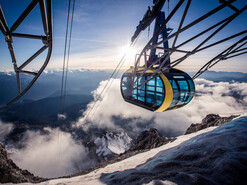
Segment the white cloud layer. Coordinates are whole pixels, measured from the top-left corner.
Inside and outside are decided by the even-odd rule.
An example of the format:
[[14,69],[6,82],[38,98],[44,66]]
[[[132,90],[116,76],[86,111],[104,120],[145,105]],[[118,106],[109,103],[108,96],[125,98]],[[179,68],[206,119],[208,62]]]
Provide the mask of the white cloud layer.
[[58,120],[65,120],[67,118],[66,114],[62,114],[58,113],[57,116]]
[[[240,114],[246,112],[247,98],[247,83],[235,83],[221,82],[217,83],[203,79],[198,79],[195,81],[196,85],[196,95],[190,103],[182,108],[161,113],[155,113],[133,105],[124,101],[121,95],[120,88],[120,79],[114,79],[114,80],[110,88],[101,102],[96,104],[90,114],[87,118],[90,123],[90,126],[95,126],[103,128],[119,129],[119,126],[115,125],[112,116],[120,116],[123,118],[130,118],[139,117],[139,119],[127,124],[136,125],[137,121],[141,122],[147,120],[151,120],[153,117],[153,122],[151,125],[147,125],[147,128],[154,127],[161,131],[172,131],[177,134],[183,134],[191,123],[199,123],[206,115],[211,113],[218,114],[222,116],[227,116],[233,114]],[[78,120],[77,125],[86,128],[89,126],[84,123],[85,115],[90,111],[90,107],[95,103],[91,102],[88,106],[87,110],[82,117]],[[93,92],[95,99],[99,94],[106,83],[106,81],[102,81],[98,89]]]
[[25,136],[27,137],[26,144],[25,142],[26,147],[17,151],[17,152],[12,154],[11,157],[18,166],[24,169],[27,169],[31,172],[38,176],[51,178],[60,176],[69,175],[85,169],[92,161],[88,160],[87,153],[85,147],[75,142],[69,133],[63,132],[57,129],[53,130],[49,128],[44,129],[49,133],[44,135],[39,132],[27,131]]
[[0,138],[5,138],[13,129],[13,125],[10,123],[3,123],[0,119]]
[[[89,117],[90,124],[86,124],[82,125],[86,113],[90,112],[90,108],[95,102],[91,102],[88,106],[88,109],[75,125],[86,129],[91,126],[95,127],[112,129],[117,130],[121,130],[125,129],[122,125],[116,124],[112,116],[121,116],[121,118],[128,119],[124,124],[130,127],[135,131],[140,131],[154,127],[166,133],[172,133],[176,135],[183,134],[191,123],[200,123],[202,118],[211,113],[219,114],[222,116],[228,116],[232,114],[242,114],[247,112],[246,106],[247,104],[247,83],[235,83],[221,82],[217,83],[203,79],[198,79],[195,81],[196,85],[196,95],[192,101],[185,107],[175,110],[159,113],[155,113],[133,105],[128,103],[123,100],[120,91],[120,79],[114,79],[110,88],[101,102],[95,105]],[[46,134],[41,134],[40,132],[28,131],[25,135],[25,148],[13,153],[11,157],[16,163],[20,167],[28,170],[36,175],[44,177],[55,177],[72,174],[81,171],[95,163],[90,157],[86,149],[83,145],[76,143],[70,134],[61,131],[57,129],[53,130],[49,128],[45,128]],[[12,130],[12,124],[4,124],[0,122],[0,136],[3,137]],[[96,100],[107,81],[102,81],[97,89],[92,92]],[[142,122],[142,126],[138,125]]]

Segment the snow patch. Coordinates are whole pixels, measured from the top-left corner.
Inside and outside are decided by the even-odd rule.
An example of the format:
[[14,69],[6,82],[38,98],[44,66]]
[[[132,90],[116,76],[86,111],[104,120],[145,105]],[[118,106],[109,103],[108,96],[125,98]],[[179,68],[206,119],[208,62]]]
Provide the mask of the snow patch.
[[132,140],[127,134],[123,132],[115,134],[110,132],[107,132],[106,134],[100,137],[97,137],[94,141],[94,143],[96,146],[97,147],[96,152],[98,156],[104,156],[106,160],[107,158],[107,156],[113,154],[117,154],[124,153],[130,146],[130,144]]

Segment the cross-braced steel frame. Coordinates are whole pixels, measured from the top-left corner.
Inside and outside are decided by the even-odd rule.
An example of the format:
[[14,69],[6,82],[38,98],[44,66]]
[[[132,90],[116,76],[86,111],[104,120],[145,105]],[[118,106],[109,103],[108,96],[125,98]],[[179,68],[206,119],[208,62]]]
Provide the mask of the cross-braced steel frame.
[[[11,27],[8,27],[1,5],[0,6],[0,29],[5,37],[11,57],[15,73],[16,73],[17,81],[18,95],[10,101],[7,105],[12,104],[25,94],[32,86],[41,74],[46,67],[50,59],[52,51],[52,0],[46,0],[32,0],[32,1],[23,12],[17,19]],[[19,66],[17,65],[17,61],[14,50],[13,43],[13,37],[18,37],[32,39],[37,39],[42,41],[43,46],[28,59],[23,63]],[[39,4],[42,21],[43,25],[44,35],[33,35],[29,34],[17,33],[15,31],[38,4]],[[25,69],[29,64],[46,49],[48,49],[47,55],[45,60],[42,66],[38,71],[32,71]],[[20,76],[21,72],[26,74],[34,76],[33,77],[29,84],[22,90],[21,85],[21,80]]]
[[[204,65],[193,77],[194,79],[213,66],[220,61],[247,53],[247,29],[243,31],[234,33],[222,39],[209,44],[207,44],[209,40],[213,38],[215,39],[215,35],[222,30],[237,17],[241,14],[247,9],[247,5],[239,9],[232,4],[237,0],[221,0],[219,6],[209,11],[200,17],[188,24],[184,26],[184,21],[189,10],[190,5],[192,0],[180,0],[166,18],[164,22],[160,28],[149,41],[141,52],[136,59],[133,70],[132,75],[132,85],[137,84],[137,82],[143,75],[146,71],[151,69],[155,71],[154,72],[151,77],[133,89],[135,89],[145,84],[149,81],[158,76],[161,71],[165,71],[169,72],[169,68],[170,69],[176,66],[185,60],[190,56],[207,49],[232,39],[241,37],[238,41],[224,51],[219,54]],[[211,25],[206,24],[205,29],[198,33],[185,40],[181,43],[176,45],[179,35],[185,31],[200,23],[204,21],[211,16],[224,9],[229,8],[234,12],[230,15],[222,20],[215,23]],[[166,38],[160,41],[156,44],[152,46],[152,41],[158,36],[162,30],[171,19],[181,7],[185,2],[185,7],[183,10],[179,25],[176,31],[172,33]],[[153,48],[159,49],[165,51],[161,56],[150,65],[146,65],[147,61],[147,56]],[[182,49],[181,47],[193,41],[197,38],[205,34],[209,34],[206,38],[199,42],[197,44],[194,48],[189,51]],[[183,56],[169,63],[167,63],[170,57],[173,53],[182,53]],[[164,48],[162,44],[167,41],[171,41],[169,48]],[[140,72],[141,58],[144,58],[145,66]],[[136,76],[137,70],[138,72],[138,76]]]

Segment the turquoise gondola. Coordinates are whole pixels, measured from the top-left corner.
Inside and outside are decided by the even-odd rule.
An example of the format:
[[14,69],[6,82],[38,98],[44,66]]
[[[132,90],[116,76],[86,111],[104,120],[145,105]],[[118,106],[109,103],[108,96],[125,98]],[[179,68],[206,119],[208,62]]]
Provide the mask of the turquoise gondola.
[[[157,77],[151,79],[151,77],[154,73],[154,70],[147,70],[143,75],[143,70],[144,69],[140,68],[136,71],[135,82],[133,85],[132,69],[127,70],[123,75],[121,81],[121,92],[123,97],[125,101],[152,111],[157,112],[161,112],[182,107],[187,104],[191,101],[195,93],[195,86],[193,81],[190,76],[186,73],[180,70],[172,68],[169,72],[170,73],[160,72]],[[149,82],[144,83],[147,79]],[[140,78],[136,81],[136,80],[139,76]]]

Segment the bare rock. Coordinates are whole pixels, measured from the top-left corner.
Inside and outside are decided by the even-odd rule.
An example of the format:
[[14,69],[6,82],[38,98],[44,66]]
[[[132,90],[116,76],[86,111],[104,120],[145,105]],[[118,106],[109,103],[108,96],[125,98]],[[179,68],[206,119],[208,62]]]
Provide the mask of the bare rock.
[[152,127],[149,131],[147,130],[143,131],[138,137],[136,140],[134,140],[132,145],[129,150],[130,151],[143,150],[155,148],[167,143],[175,139],[173,138],[169,138],[162,136],[158,133],[157,129],[153,128]]
[[219,126],[224,124],[239,116],[240,115],[232,115],[228,117],[220,117],[219,115],[213,114],[209,114],[201,121],[203,122],[199,123],[193,124],[193,122],[187,130],[185,134],[185,135],[188,134],[193,133],[206,128],[214,126]]
[[31,173],[29,171],[20,169],[12,160],[8,158],[7,152],[3,144],[0,143],[0,183],[17,183],[30,182],[35,183],[40,182],[46,180],[43,178],[35,176]]

